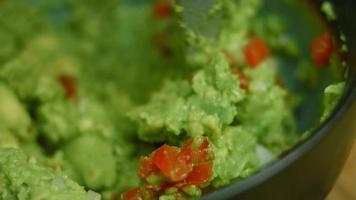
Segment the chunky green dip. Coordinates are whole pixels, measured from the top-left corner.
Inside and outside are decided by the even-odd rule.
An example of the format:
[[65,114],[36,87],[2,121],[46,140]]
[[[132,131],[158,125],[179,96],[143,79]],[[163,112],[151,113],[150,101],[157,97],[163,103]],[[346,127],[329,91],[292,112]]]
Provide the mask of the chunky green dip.
[[[207,190],[215,189],[254,174],[305,137],[298,128],[296,114],[303,96],[281,81],[279,67],[286,58],[297,63],[296,78],[306,88],[313,89],[326,71],[337,71],[338,64],[330,49],[324,49],[324,54],[305,57],[295,40],[284,29],[286,22],[281,21],[273,12],[266,19],[258,16],[264,0],[217,0],[202,21],[219,20],[218,29],[214,34],[204,34],[207,24],[198,29],[193,28],[184,18],[188,12],[184,7],[165,0],[149,1],[126,1],[108,0],[104,2],[76,0],[50,1],[5,0],[0,2],[0,199],[15,200],[114,199],[186,199],[199,197]],[[143,160],[158,154],[156,148],[166,143],[166,148],[175,152],[186,147],[189,140],[197,147],[203,140],[209,143],[209,157],[203,164],[198,162],[182,176],[188,185],[167,187],[154,195],[134,192],[121,194],[134,187],[160,187],[174,176],[158,167],[162,171],[146,177],[139,171],[140,179],[136,174],[138,169],[142,170]],[[338,83],[325,88],[324,112],[321,116],[321,122],[329,116],[343,91],[343,83]],[[198,166],[211,170],[207,178],[196,181],[197,174],[189,176]],[[330,41],[325,35],[314,42],[313,48],[319,48],[318,43]]]

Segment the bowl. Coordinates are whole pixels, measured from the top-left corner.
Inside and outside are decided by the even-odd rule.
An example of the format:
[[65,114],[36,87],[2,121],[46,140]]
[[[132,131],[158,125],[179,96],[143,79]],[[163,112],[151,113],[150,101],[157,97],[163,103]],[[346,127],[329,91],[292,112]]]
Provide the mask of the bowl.
[[[332,0],[329,2],[333,3],[335,12],[338,17],[337,20],[328,23],[335,35],[344,34],[347,39],[346,43],[349,48],[349,53],[344,57],[349,66],[346,77],[346,85],[344,93],[338,104],[328,119],[323,122],[317,129],[315,129],[309,138],[289,151],[289,153],[283,156],[277,161],[266,167],[258,173],[248,179],[237,182],[229,186],[213,192],[203,197],[204,200],[227,199],[252,200],[264,200],[268,199],[279,200],[320,200],[325,198],[333,186],[349,154],[355,139],[356,129],[356,20],[356,14],[355,10],[356,2],[352,0]],[[320,9],[322,0],[310,2]]]
[[[348,38],[346,42],[349,48],[349,51],[345,58],[349,66],[345,77],[346,81],[346,86],[343,95],[338,104],[332,113],[318,128],[314,130],[310,137],[297,145],[283,155],[276,161],[270,164],[254,175],[244,180],[241,180],[230,185],[205,195],[202,199],[211,200],[219,199],[264,200],[268,199],[277,200],[298,200],[309,199],[313,200],[324,199],[332,187],[345,162],[355,138],[356,130],[356,21],[356,13],[353,8],[356,6],[356,2],[352,0],[330,0],[335,7],[335,11],[338,17],[336,21],[329,22],[329,26],[335,35],[344,34]],[[306,118],[317,118],[317,108],[311,108],[306,106],[301,115],[299,115],[298,121],[302,121],[302,129],[310,127],[314,121]],[[58,11],[53,13],[54,21],[60,24],[63,13]],[[322,0],[309,0],[314,6],[315,10],[319,10]],[[140,3],[147,3],[147,0],[121,0],[131,4]],[[316,99],[312,96],[307,101],[311,100],[314,105],[321,102]],[[309,27],[304,27],[302,33],[306,33]],[[304,52],[309,53],[309,46],[307,46]],[[265,0],[268,4],[272,4],[272,0]],[[302,15],[298,12],[296,18]],[[285,70],[285,74],[290,73]]]

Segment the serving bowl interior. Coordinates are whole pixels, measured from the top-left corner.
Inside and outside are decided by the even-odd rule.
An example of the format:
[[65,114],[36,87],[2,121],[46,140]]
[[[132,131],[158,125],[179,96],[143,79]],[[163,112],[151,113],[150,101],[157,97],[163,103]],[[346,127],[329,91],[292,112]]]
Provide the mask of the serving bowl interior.
[[[330,1],[337,16],[337,20],[327,21],[325,16],[320,10],[323,0],[308,2],[312,12],[320,20],[328,27],[333,34],[340,45],[344,42],[348,47],[348,51],[342,58],[345,68],[344,80],[346,84],[343,94],[333,112],[325,121],[312,131],[311,136],[307,139],[301,142],[278,159],[250,178],[235,183],[229,186],[204,196],[204,200],[221,199],[240,199],[238,200],[271,199],[277,200],[288,199],[324,199],[330,191],[348,156],[353,143],[356,132],[356,22],[355,24],[356,14],[352,8],[356,7],[356,2],[351,0]],[[304,104],[304,117],[302,113],[298,119],[302,129],[309,126],[314,121],[310,118],[306,119],[306,115],[317,116],[318,111]],[[347,41],[341,41],[340,36],[345,36]],[[315,100],[308,102],[312,104],[317,104]]]
[[[308,137],[301,136],[303,140],[254,175],[244,180],[238,180],[230,185],[207,194],[201,199],[272,199],[276,200],[283,199],[322,199],[328,193],[344,163],[350,149],[355,134],[356,118],[356,105],[355,101],[356,95],[356,38],[352,37],[356,34],[356,26],[353,20],[356,16],[352,9],[356,4],[351,0],[332,1],[338,18],[333,21],[327,21],[319,9],[323,1],[311,1],[312,3],[301,2],[296,0],[265,0],[257,17],[261,23],[270,17],[271,12],[274,16],[285,18],[285,30],[296,43],[301,56],[310,61],[310,42],[317,35],[327,32],[333,33],[335,42],[341,44],[346,43],[349,49],[347,55],[341,54],[335,57],[336,62],[334,66],[341,66],[337,68],[326,68],[319,71],[318,80],[312,87],[307,86],[298,79],[297,74],[300,67],[296,57],[291,57],[282,52],[272,52],[278,59],[277,66],[281,82],[281,87],[285,87],[291,94],[295,94],[301,97],[295,113],[298,131]],[[323,102],[324,88],[331,84],[344,80],[347,83],[342,96],[333,112],[327,119],[320,122],[320,117],[323,111]],[[49,13],[53,20],[59,27],[65,13],[62,9]],[[148,0],[123,0],[121,1],[131,5],[147,4]],[[137,81],[132,78],[126,86]],[[133,92],[133,96],[142,97]],[[102,74],[110,76],[111,72]],[[341,35],[345,36],[347,40],[342,39]],[[107,49],[103,54],[109,53]],[[99,54],[97,58],[102,59]],[[156,76],[161,77],[160,73]]]

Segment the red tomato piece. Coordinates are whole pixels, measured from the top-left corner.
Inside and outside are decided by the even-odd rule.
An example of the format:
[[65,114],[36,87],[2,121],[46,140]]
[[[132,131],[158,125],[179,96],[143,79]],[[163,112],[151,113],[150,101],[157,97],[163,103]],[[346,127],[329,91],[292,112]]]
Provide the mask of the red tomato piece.
[[204,138],[202,142],[197,150],[193,152],[193,162],[197,164],[197,163],[201,163],[209,160],[213,158],[212,157],[209,150],[209,142],[207,138]]
[[174,182],[179,181],[184,179],[192,169],[192,163],[189,163],[189,158],[187,158],[187,155],[181,154],[180,153],[180,149],[176,147],[174,147],[164,144],[154,152],[153,157],[153,161],[155,165],[159,168],[164,175],[172,181]]
[[153,15],[158,18],[163,19],[167,18],[171,16],[173,12],[173,7],[171,3],[167,0],[162,0],[158,2],[154,5],[153,11]]
[[174,160],[178,155],[179,153],[179,149],[175,147],[172,147],[168,145],[164,144],[155,151],[152,158],[154,163],[164,174],[168,176],[172,168],[173,168]]
[[192,170],[189,174],[185,180],[185,183],[189,185],[201,185],[209,181],[212,175],[212,162],[209,161],[209,162],[202,163],[195,166],[194,166]]
[[208,149],[210,145],[210,144],[207,138],[205,137],[203,140],[203,141],[200,146],[200,149],[203,150],[208,150]]
[[60,82],[63,87],[65,91],[65,93],[68,98],[72,98],[76,97],[77,94],[76,85],[74,78],[72,76],[64,74],[63,74],[58,77],[58,81]]
[[140,159],[140,163],[139,168],[137,172],[137,174],[140,178],[144,179],[153,174],[155,174],[159,172],[159,170],[153,162],[152,158],[150,157],[143,157]]
[[207,138],[205,137],[197,148],[193,148],[192,145],[193,141],[194,140],[190,139],[186,142],[182,148],[182,151],[188,151],[188,148],[191,153],[191,159],[194,165],[195,164],[196,164],[210,160],[212,156],[211,155],[209,149],[209,142]]
[[263,40],[258,37],[253,37],[249,42],[243,49],[245,58],[248,64],[253,68],[254,68],[268,57],[270,50],[269,48]]
[[333,43],[331,35],[328,33],[324,33],[324,34],[315,38],[312,43],[311,48],[311,52],[314,63],[319,67],[326,67],[329,63],[331,56],[333,52]]
[[182,148],[178,156],[178,160],[179,159],[188,165],[192,165],[193,161],[192,154],[193,154],[192,150],[191,145],[187,145],[185,144]]
[[136,188],[132,189],[126,192],[122,195],[122,199],[125,200],[140,200],[142,199],[141,195],[140,188]]

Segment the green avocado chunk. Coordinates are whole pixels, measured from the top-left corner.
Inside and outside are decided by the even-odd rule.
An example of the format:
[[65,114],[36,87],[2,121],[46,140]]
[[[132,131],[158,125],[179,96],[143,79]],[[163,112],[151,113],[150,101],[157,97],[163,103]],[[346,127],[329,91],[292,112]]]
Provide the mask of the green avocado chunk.
[[230,124],[233,120],[237,113],[235,105],[246,96],[239,86],[239,80],[230,71],[228,64],[221,53],[219,55],[212,59],[209,65],[205,68],[198,71],[193,78],[191,84],[187,81],[167,82],[161,90],[155,93],[149,103],[143,106],[134,109],[129,115],[134,121],[138,122],[139,128],[139,137],[144,140],[152,142],[174,141],[178,139],[178,136],[195,136],[208,135],[216,139],[221,133],[223,126]]
[[[236,127],[227,127],[223,132],[221,137],[217,140],[213,142],[213,149],[215,158],[213,164],[214,178],[213,183],[214,187],[217,187],[225,185],[229,183],[236,178],[243,178],[247,177],[255,172],[260,166],[256,153],[256,147],[257,143],[256,138],[242,127],[238,126]],[[233,170],[226,170],[228,169],[235,169]]]
[[79,113],[73,104],[67,100],[59,100],[57,101],[49,102],[39,106],[38,111],[38,126],[42,134],[46,140],[51,144],[57,144],[61,142],[66,141],[79,135]]
[[0,127],[0,148],[3,147],[10,147],[17,148],[19,146],[19,142],[17,138],[12,133],[12,132],[7,129],[3,128]]
[[0,148],[0,199],[13,200],[63,200],[67,199],[74,200],[88,200],[88,193],[80,186],[64,175],[55,172],[48,168],[43,167],[37,163],[33,157],[28,157],[22,150],[10,148]]
[[116,159],[114,155],[114,151],[110,143],[106,141],[100,137],[95,135],[84,135],[77,138],[72,141],[67,145],[63,147],[64,158],[73,168],[77,175],[78,174],[80,178],[79,182],[93,189],[98,189],[107,188],[113,185],[116,179]]
[[324,91],[324,108],[323,113],[321,117],[320,122],[324,122],[323,121],[328,118],[338,102],[344,90],[345,86],[345,82],[341,82],[339,83],[333,84],[328,86]]
[[32,130],[31,121],[30,117],[21,103],[13,92],[4,84],[0,83],[0,127],[7,129],[10,132],[17,137],[22,140],[31,140],[36,136]]
[[243,102],[239,104],[237,109],[240,111],[240,115],[238,116],[238,120],[245,129],[256,137],[258,142],[264,145],[271,151],[277,155],[290,147],[297,141],[298,137],[295,120],[292,107],[288,101],[289,96],[287,90],[276,84],[275,82],[277,74],[276,64],[273,59],[270,59],[257,68],[252,70],[246,71],[250,78],[249,94]]

